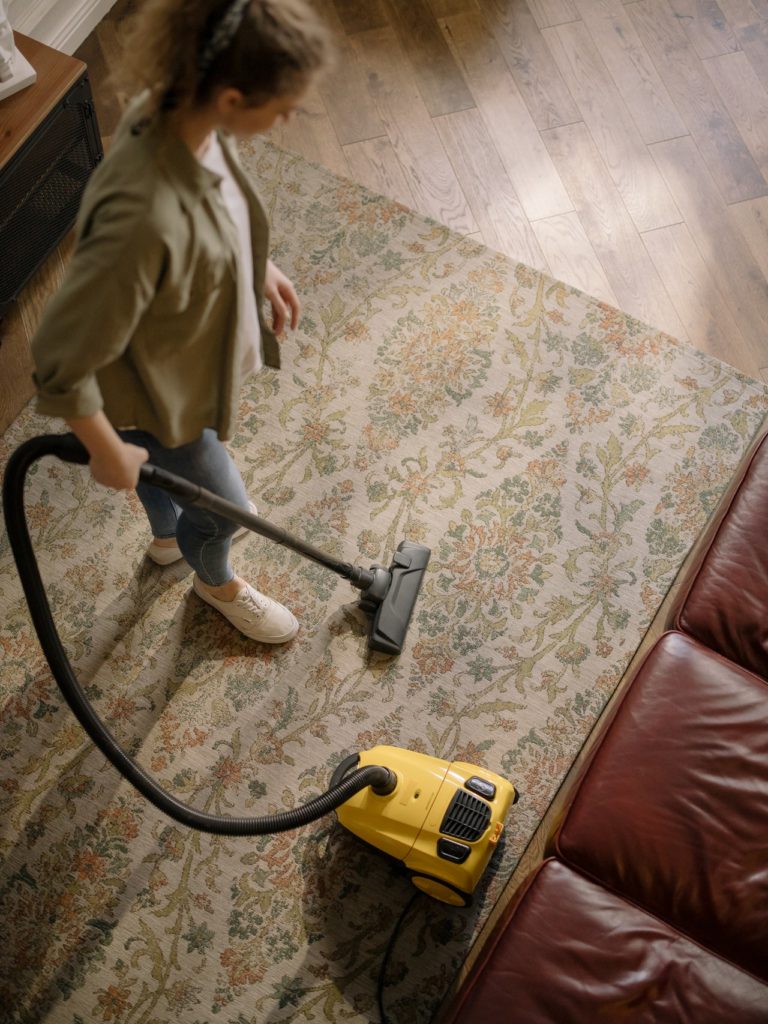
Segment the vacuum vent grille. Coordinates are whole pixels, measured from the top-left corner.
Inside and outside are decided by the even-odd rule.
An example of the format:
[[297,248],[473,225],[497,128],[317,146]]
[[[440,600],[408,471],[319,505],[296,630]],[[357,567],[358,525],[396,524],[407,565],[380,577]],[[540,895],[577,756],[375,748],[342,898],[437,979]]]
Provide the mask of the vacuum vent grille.
[[446,812],[440,828],[440,833],[471,842],[478,841],[490,823],[491,809],[487,803],[464,790],[457,790]]

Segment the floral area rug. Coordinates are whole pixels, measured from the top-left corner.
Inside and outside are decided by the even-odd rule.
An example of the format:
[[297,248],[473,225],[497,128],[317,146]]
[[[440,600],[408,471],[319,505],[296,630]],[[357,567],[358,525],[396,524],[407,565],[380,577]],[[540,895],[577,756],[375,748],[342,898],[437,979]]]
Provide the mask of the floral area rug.
[[[384,1002],[395,1024],[428,1022],[768,408],[766,388],[617,311],[266,143],[257,143],[242,154],[273,219],[275,260],[293,279],[305,303],[300,330],[283,343],[283,369],[263,371],[246,383],[232,452],[262,515],[353,563],[387,563],[403,537],[428,544],[434,552],[402,656],[369,654],[355,590],[330,572],[254,535],[236,543],[235,569],[293,608],[302,625],[296,642],[274,650],[251,644],[193,595],[186,565],[160,569],[143,557],[149,533],[136,497],[95,487],[84,469],[49,459],[37,464],[27,487],[31,529],[61,635],[90,697],[119,740],[166,788],[211,814],[255,815],[291,807],[325,790],[334,767],[349,753],[383,743],[483,765],[512,779],[523,795],[510,817],[505,841],[468,910],[450,908],[422,896],[407,919],[392,959]],[[265,1024],[379,1021],[375,982],[391,930],[414,889],[392,863],[338,828],[333,817],[276,837],[229,839],[196,833],[170,821],[133,791],[89,743],[61,698],[38,648],[5,535],[0,553],[0,921],[0,1018],[14,1024]],[[28,407],[2,440],[2,459],[24,438],[53,428]]]

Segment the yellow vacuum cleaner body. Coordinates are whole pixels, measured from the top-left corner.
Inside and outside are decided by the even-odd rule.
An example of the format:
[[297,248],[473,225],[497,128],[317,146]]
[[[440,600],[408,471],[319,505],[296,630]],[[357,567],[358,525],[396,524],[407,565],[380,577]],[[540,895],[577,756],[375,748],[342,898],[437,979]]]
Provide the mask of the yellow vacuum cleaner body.
[[501,836],[509,808],[518,798],[515,787],[504,778],[483,768],[462,762],[450,762],[404,749],[381,745],[358,754],[357,766],[384,765],[398,777],[393,791],[379,796],[371,786],[363,789],[337,808],[337,817],[342,826],[366,842],[402,862],[417,887],[438,900],[458,906],[467,906]]

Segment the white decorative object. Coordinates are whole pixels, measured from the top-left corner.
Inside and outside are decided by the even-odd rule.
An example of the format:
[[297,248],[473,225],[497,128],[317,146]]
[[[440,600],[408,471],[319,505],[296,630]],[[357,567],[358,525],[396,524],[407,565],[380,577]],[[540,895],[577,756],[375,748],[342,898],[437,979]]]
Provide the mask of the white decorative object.
[[14,67],[15,47],[13,33],[4,5],[3,0],[0,0],[0,83],[9,81],[14,75]]
[[37,76],[34,69],[18,50],[15,46],[13,32],[4,5],[4,0],[0,0],[0,101],[34,82]]

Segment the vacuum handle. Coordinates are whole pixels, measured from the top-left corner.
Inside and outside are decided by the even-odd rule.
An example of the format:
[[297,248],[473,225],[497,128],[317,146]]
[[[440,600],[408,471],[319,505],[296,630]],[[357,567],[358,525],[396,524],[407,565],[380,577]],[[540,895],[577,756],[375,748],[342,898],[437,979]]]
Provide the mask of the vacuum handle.
[[[140,467],[140,481],[166,491],[184,502],[205,508],[228,519],[274,542],[286,547],[334,572],[360,589],[365,589],[373,582],[374,576],[373,572],[336,559],[311,544],[293,536],[285,530],[200,486],[159,467],[146,463]],[[26,442],[24,446],[33,460],[45,455],[53,455],[68,463],[87,465],[91,457],[84,445],[71,433],[54,435],[41,435]]]
[[204,488],[159,467],[146,463],[140,467],[140,481],[164,490],[186,503],[201,507],[220,515],[276,543],[284,546],[349,580],[368,572],[349,563],[338,561],[313,545],[294,536],[284,529]]
[[321,551],[292,537],[282,526],[275,526],[266,519],[234,504],[193,482],[145,461],[139,472],[139,478],[142,483],[147,483],[166,491],[170,495],[189,505],[197,505],[250,529],[276,544],[283,544],[289,548],[293,548],[324,565],[333,561],[332,568],[336,568],[338,564]]

